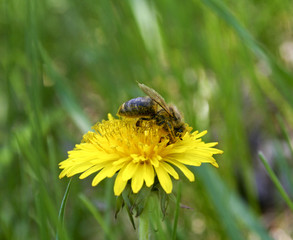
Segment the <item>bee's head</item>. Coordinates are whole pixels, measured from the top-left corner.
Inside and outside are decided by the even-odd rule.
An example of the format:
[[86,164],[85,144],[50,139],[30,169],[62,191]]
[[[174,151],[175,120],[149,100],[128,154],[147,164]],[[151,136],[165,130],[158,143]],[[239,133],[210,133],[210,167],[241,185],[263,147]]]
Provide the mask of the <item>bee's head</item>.
[[174,131],[177,137],[179,137],[183,136],[186,131],[186,127],[185,123],[182,122],[180,125],[174,126]]
[[183,119],[182,115],[179,111],[175,105],[169,105],[169,110],[172,116],[172,119],[174,123],[181,123]]
[[174,129],[176,136],[180,137],[184,134],[186,130],[186,126],[183,120],[183,116],[182,115],[179,111],[175,105],[169,105],[169,109],[172,114],[172,121]]

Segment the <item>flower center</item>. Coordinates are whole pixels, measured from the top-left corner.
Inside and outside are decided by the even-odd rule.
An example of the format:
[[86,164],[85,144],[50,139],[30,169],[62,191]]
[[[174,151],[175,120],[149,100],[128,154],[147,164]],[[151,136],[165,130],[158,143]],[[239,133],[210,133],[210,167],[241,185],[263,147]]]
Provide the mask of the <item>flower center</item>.
[[131,160],[135,163],[143,163],[149,159],[144,156],[136,154],[132,154],[129,156],[131,156],[133,160]]
[[155,121],[142,121],[141,126],[136,126],[137,119],[112,119],[107,121],[103,121],[102,124],[98,124],[93,127],[96,131],[98,133],[99,139],[97,142],[99,142],[99,146],[107,152],[113,152],[113,150],[122,157],[131,157],[134,163],[144,163],[149,161],[154,162],[153,158],[158,160],[161,158],[160,153],[166,146],[169,141],[168,133],[155,123]]

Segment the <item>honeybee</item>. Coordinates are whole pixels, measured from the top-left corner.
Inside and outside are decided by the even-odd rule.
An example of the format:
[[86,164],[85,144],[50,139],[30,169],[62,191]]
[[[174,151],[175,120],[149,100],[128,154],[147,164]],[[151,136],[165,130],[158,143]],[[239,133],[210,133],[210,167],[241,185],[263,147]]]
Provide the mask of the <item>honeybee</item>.
[[139,83],[138,84],[140,88],[147,96],[134,98],[122,104],[118,111],[116,115],[131,118],[140,118],[137,122],[137,126],[141,125],[141,121],[148,120],[155,120],[156,124],[162,127],[169,135],[170,143],[173,143],[184,134],[186,130],[186,126],[184,122],[182,116],[175,105],[171,104],[167,104],[162,96],[153,89],[143,84]]

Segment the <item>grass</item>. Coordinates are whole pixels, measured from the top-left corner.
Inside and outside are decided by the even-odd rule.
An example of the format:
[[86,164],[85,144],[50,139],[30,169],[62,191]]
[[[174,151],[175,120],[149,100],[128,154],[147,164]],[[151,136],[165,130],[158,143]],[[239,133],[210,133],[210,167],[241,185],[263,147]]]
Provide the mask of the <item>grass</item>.
[[[66,158],[68,153],[94,123],[106,118],[108,112],[115,114],[120,105],[128,99],[143,95],[135,81],[142,82],[159,91],[168,102],[174,102],[184,114],[186,120],[194,129],[209,130],[206,141],[219,141],[219,148],[224,150],[224,155],[216,157],[220,166],[216,171],[207,165],[192,169],[197,179],[193,184],[184,180],[174,186],[181,203],[193,209],[179,208],[179,201],[170,202],[164,221],[154,220],[153,224],[157,231],[153,237],[157,239],[280,239],[279,232],[293,238],[292,228],[285,222],[293,222],[293,215],[286,203],[292,203],[293,185],[292,173],[293,79],[292,64],[292,5],[290,1],[246,1],[196,0],[183,2],[179,4],[174,1],[110,1],[24,0],[5,0],[0,2],[0,174],[1,188],[0,221],[0,239],[53,239],[58,235],[60,239],[136,239],[137,234],[129,220],[125,209],[115,218],[115,198],[113,194],[113,180],[103,181],[97,188],[91,188],[90,180],[72,180],[66,204],[61,206],[68,180],[59,180],[58,163]],[[274,175],[273,180],[279,184],[276,188],[260,160]],[[60,211],[64,217],[64,227],[58,216]],[[264,153],[259,158],[258,151]]]

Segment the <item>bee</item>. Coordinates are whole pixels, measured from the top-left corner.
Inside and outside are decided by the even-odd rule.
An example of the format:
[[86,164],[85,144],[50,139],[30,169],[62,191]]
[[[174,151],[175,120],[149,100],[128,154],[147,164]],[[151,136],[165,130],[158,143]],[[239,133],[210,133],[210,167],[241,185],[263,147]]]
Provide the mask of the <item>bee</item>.
[[174,143],[178,138],[182,139],[181,138],[186,131],[186,125],[183,120],[182,116],[175,105],[171,104],[167,104],[162,96],[157,92],[153,89],[143,84],[139,83],[138,84],[140,88],[147,96],[134,98],[122,104],[118,110],[117,115],[129,118],[140,118],[135,125],[140,126],[142,121],[154,120],[158,126],[162,126],[162,128],[169,134],[170,143]]

